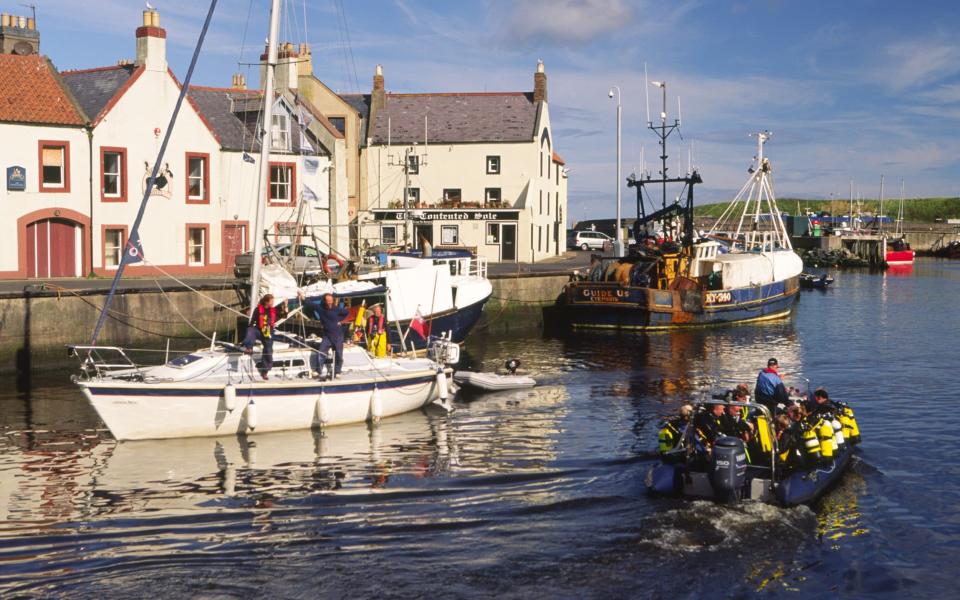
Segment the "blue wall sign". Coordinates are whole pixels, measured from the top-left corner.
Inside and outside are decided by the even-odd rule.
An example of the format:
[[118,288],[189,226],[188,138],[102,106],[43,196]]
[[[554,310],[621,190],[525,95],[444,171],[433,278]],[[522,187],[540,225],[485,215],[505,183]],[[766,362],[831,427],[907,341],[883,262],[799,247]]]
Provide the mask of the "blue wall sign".
[[26,169],[21,166],[12,166],[7,168],[6,174],[7,188],[8,191],[25,191],[26,187]]

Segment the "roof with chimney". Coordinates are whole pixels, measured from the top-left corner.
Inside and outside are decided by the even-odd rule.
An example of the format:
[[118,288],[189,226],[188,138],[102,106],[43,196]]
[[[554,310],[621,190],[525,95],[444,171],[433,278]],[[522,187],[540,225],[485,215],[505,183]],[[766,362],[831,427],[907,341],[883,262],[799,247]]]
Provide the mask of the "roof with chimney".
[[0,54],[0,121],[8,122],[82,126],[86,120],[60,78],[52,64],[44,57],[36,55],[28,55]]
[[62,75],[74,96],[84,111],[94,123],[98,122],[119,99],[144,69],[131,64],[113,66],[81,70],[65,71]]
[[365,145],[369,117],[371,98],[371,94],[340,94],[341,98],[357,111],[361,119],[361,128],[360,135],[361,145]]
[[424,142],[426,120],[426,133],[429,143],[490,142],[527,142],[534,139],[538,108],[532,93],[516,92],[497,93],[454,93],[386,94],[385,108],[376,112],[376,123],[372,124],[372,143],[376,144],[401,143]]
[[[253,152],[259,150],[259,141],[256,134],[257,124],[261,115],[262,93],[258,90],[253,90],[199,86],[190,86],[188,95],[220,141],[222,149],[228,150]],[[300,102],[291,94],[283,94],[284,98],[288,104],[300,107],[309,112],[310,122],[316,121],[335,137],[343,137],[330,122],[307,103]],[[300,152],[298,135],[292,135],[292,144],[294,152]],[[301,121],[295,111],[293,115],[294,120]]]

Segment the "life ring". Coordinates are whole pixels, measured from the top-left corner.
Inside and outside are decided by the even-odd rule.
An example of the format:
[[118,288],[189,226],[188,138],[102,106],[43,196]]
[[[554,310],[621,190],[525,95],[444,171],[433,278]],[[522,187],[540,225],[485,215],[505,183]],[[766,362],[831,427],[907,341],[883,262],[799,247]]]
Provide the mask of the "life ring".
[[337,271],[338,274],[343,268],[345,263],[343,259],[338,256],[334,254],[328,254],[326,255],[322,255],[322,262],[321,264],[323,273],[329,275],[334,273],[330,267],[328,263],[331,258],[338,264]]

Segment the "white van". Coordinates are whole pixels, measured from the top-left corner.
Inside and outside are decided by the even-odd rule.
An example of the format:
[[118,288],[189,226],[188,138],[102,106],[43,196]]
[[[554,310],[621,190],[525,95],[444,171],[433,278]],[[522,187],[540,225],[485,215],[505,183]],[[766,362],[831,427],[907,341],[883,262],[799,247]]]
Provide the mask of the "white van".
[[603,250],[607,244],[613,244],[613,238],[601,232],[593,231],[576,231],[571,241],[571,247],[580,249],[585,251],[590,250]]

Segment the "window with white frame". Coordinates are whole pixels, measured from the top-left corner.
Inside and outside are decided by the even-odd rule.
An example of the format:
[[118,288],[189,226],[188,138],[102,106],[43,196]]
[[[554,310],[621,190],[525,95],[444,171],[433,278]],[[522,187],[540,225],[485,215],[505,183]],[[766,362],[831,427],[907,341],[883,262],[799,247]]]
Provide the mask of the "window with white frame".
[[488,207],[499,207],[502,203],[502,199],[501,188],[485,188],[485,205]]
[[459,244],[459,240],[458,225],[441,225],[441,245],[455,245]]
[[269,198],[270,202],[286,203],[290,202],[292,197],[292,191],[293,165],[271,165],[270,170],[270,194]]
[[500,174],[501,170],[501,157],[497,155],[490,155],[486,157],[486,174]]
[[188,228],[188,266],[201,266],[205,264],[206,228]]
[[108,268],[117,268],[121,261],[125,242],[124,237],[124,230],[117,228],[107,228],[104,232],[104,265]]
[[271,149],[276,150],[281,150],[290,151],[290,120],[288,114],[272,114],[271,141]]
[[187,188],[189,200],[205,200],[207,196],[206,184],[207,180],[207,159],[203,156],[189,156],[188,161]]
[[499,244],[500,240],[500,223],[488,223],[486,233],[486,244]]
[[393,225],[381,227],[381,244],[383,245],[392,246],[397,244],[397,227]]
[[122,194],[123,153],[114,151],[103,151],[103,171],[102,175],[103,179],[103,196],[110,198],[120,198]]
[[66,176],[65,171],[65,146],[59,145],[43,145],[41,150],[42,172],[42,183],[44,187],[53,188],[65,187]]

